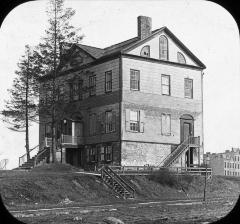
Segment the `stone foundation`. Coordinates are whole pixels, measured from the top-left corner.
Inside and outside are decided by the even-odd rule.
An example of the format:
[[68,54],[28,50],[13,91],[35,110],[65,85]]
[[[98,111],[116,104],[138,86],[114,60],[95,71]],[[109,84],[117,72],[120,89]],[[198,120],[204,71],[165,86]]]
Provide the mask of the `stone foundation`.
[[171,153],[171,145],[169,144],[146,143],[135,142],[131,142],[123,141],[121,147],[122,148],[121,153],[121,165],[124,166],[142,166],[147,165],[154,166],[158,166],[161,162],[167,155]]

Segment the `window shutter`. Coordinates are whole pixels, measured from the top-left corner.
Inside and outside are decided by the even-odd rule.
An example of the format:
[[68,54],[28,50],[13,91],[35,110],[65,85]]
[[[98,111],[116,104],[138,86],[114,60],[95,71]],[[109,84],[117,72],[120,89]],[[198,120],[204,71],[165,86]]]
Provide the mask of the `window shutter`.
[[105,112],[101,113],[101,132],[102,134],[105,133]]
[[97,133],[100,134],[101,134],[101,114],[98,114],[97,117]]
[[113,132],[116,131],[116,113],[114,110],[112,113],[112,130]]
[[145,111],[143,110],[138,111],[140,112],[140,132],[142,132],[143,134],[144,130],[145,116]]
[[130,131],[130,110],[128,109],[124,110],[126,111],[125,114],[125,125],[126,131]]

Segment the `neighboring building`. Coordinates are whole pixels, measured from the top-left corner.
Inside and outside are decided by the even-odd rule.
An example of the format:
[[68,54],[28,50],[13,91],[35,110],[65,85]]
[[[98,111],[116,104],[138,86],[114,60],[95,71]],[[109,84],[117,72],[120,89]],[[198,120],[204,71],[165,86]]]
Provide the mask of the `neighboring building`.
[[[57,157],[59,161],[66,162],[86,169],[103,164],[134,166],[152,165],[157,166],[171,153],[176,149],[180,151],[174,158],[173,166],[188,166],[199,165],[203,160],[203,140],[202,95],[203,71],[206,67],[166,26],[152,31],[151,17],[138,16],[138,36],[103,49],[75,43],[65,54],[60,64],[56,84],[58,88],[58,99],[63,101],[62,106],[66,105],[70,112],[64,114],[59,118],[57,134],[59,138]],[[40,148],[44,147],[44,139],[50,136],[50,128],[45,115],[40,114],[40,134],[39,138]],[[44,103],[47,99],[44,85],[51,79],[47,76],[41,80],[41,89],[40,100]],[[191,142],[186,140],[191,136]],[[185,146],[179,148],[181,144]]]
[[208,166],[212,168],[213,175],[235,176],[240,176],[240,149],[238,148],[232,148],[232,150],[227,150],[223,153],[212,153],[212,154],[208,152],[209,153],[204,154],[204,161]]

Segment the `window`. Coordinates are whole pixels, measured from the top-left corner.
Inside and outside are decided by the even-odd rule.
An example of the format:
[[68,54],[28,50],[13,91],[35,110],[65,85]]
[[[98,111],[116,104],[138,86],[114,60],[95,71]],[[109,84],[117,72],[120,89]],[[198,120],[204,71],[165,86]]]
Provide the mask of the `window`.
[[162,94],[165,95],[170,95],[170,76],[168,75],[163,75],[161,76]]
[[96,118],[96,114],[90,114],[89,117],[89,135],[95,135],[96,133],[96,126],[97,122]]
[[79,100],[82,100],[83,90],[83,81],[82,80],[78,82],[78,92],[77,92]]
[[51,136],[51,132],[52,134],[51,129],[51,124],[45,124],[45,137],[50,138]]
[[58,101],[62,101],[64,98],[64,87],[61,85],[59,85],[57,89],[57,99]]
[[130,114],[130,130],[133,131],[139,132],[140,130],[139,126],[140,116],[139,111],[132,111],[131,109]]
[[141,49],[140,56],[146,57],[150,57],[150,47],[151,46],[147,45],[145,46]]
[[160,59],[163,60],[168,60],[168,41],[166,37],[164,36],[160,36],[159,43],[160,55]]
[[177,52],[177,58],[178,62],[182,64],[186,64],[186,62],[185,58],[183,54],[179,52]]
[[109,71],[105,72],[105,92],[111,92],[112,90],[112,71]]
[[185,78],[184,81],[184,94],[185,98],[193,98],[193,80],[188,78]]
[[105,148],[102,146],[100,149],[100,154],[99,152],[100,157],[100,161],[103,161],[101,162],[105,161]]
[[96,95],[96,75],[92,75],[94,76],[90,76],[89,79],[89,92],[90,96],[92,96]]
[[226,169],[226,162],[224,162],[224,166]]
[[97,153],[96,146],[92,146],[89,151],[89,156],[90,162],[96,162],[97,158]]
[[171,135],[171,115],[169,114],[162,114],[161,121],[161,125],[162,135]]
[[107,161],[111,161],[112,159],[112,147],[113,146],[110,145],[106,146],[105,151],[106,162]]
[[140,71],[136,70],[132,70],[131,68],[130,73],[130,88],[131,90],[135,90],[139,91],[140,89]]
[[115,130],[115,113],[111,111],[107,111],[106,113],[105,111],[105,133],[107,133],[114,132]]

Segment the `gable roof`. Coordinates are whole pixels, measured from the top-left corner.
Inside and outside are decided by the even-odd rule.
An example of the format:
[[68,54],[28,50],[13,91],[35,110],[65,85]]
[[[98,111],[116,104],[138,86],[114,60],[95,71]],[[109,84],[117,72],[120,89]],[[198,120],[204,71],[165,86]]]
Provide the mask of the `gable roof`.
[[152,39],[160,33],[164,31],[191,59],[200,67],[205,69],[207,67],[185,46],[167,27],[164,27],[154,30],[150,36],[144,39],[139,39],[139,37],[130,38],[130,39],[124,41],[110,46],[105,48],[99,48],[81,44],[73,44],[76,46],[80,48],[91,56],[95,59],[98,59],[109,56],[113,54],[120,53],[126,53],[130,50],[138,46],[143,44],[148,41]]
[[94,58],[97,59],[101,57],[102,55],[103,57],[104,50],[100,48],[90,46],[81,44],[76,44],[76,46],[77,46],[89,54]]

